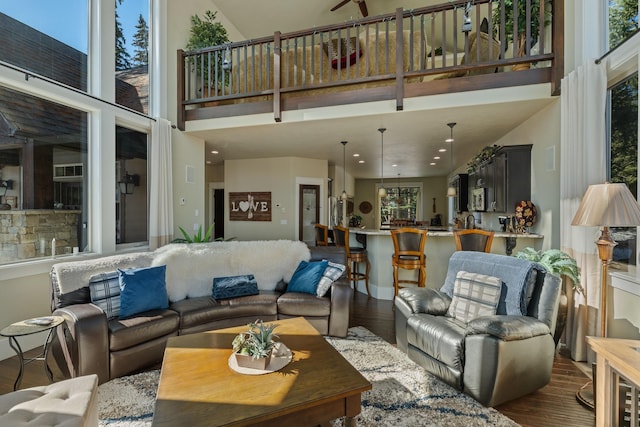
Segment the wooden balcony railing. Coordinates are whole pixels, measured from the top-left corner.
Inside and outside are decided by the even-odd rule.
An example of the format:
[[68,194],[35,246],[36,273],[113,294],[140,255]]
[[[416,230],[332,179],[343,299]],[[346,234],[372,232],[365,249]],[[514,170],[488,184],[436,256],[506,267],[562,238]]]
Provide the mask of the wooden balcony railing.
[[[563,0],[513,0],[513,9],[505,6],[505,0],[459,0],[412,10],[397,9],[395,13],[334,25],[283,34],[276,32],[271,36],[186,52],[178,50],[178,126],[183,130],[185,121],[210,118],[272,112],[276,121],[281,121],[281,111],[322,106],[346,104],[395,98],[397,110],[402,110],[404,98],[432,94],[539,83],[551,83],[553,95],[558,93],[563,72]],[[518,16],[518,3],[525,6],[525,16]],[[539,6],[539,14],[532,16],[531,11]],[[530,68],[525,71],[511,72],[521,68]]]

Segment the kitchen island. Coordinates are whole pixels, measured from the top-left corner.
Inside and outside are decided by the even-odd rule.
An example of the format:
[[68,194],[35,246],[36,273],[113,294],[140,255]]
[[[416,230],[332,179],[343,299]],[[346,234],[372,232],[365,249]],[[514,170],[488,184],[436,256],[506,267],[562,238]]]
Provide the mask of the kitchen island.
[[[373,298],[390,300],[394,299],[393,276],[391,260],[394,249],[390,230],[381,230],[350,228],[351,237],[350,242],[351,246],[364,246],[365,241],[371,267],[369,279],[369,288]],[[446,275],[449,257],[456,251],[453,232],[440,228],[435,229],[429,229],[425,247],[426,261],[426,287],[438,289],[443,285]],[[515,253],[526,247],[532,247],[538,250],[542,247],[543,236],[538,234],[530,234],[499,232],[495,232],[491,252],[499,254]],[[399,278],[415,278],[418,272],[399,269]],[[364,281],[359,281],[358,286],[358,291],[366,293]]]

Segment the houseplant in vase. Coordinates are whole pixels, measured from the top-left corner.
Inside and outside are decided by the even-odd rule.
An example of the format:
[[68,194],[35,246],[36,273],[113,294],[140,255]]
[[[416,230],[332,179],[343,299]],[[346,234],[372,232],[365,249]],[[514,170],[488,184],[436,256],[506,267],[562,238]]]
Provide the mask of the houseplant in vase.
[[[230,42],[226,28],[220,22],[216,22],[216,13],[208,10],[201,19],[198,15],[191,16],[191,23],[190,36],[186,48],[188,51],[223,45]],[[192,57],[193,60],[191,64],[195,72],[199,75],[203,73],[208,76],[209,67],[211,67],[210,77],[213,82],[215,77],[214,74],[218,69],[218,76],[219,84],[228,83],[229,77],[229,73],[220,74],[223,69],[223,63],[228,52],[225,52],[217,55],[211,52],[211,56],[206,55]],[[215,61],[215,64],[209,65],[209,58]]]
[[567,284],[567,280],[571,282],[573,292],[582,293],[583,289],[580,285],[580,272],[576,260],[565,252],[555,249],[542,250],[538,251],[528,246],[515,254],[515,257],[535,262],[543,266],[548,273],[561,277],[563,281],[562,293],[556,323],[556,328],[553,335],[555,343],[557,345],[565,327],[568,310],[568,299],[565,288]]
[[[528,12],[530,17],[530,48],[536,43],[540,29],[540,2],[544,1],[544,22],[541,23],[543,27],[551,22],[551,0],[535,0],[531,0],[529,9],[527,9],[527,0],[515,0],[517,7],[514,11],[514,0],[504,0],[504,37],[508,43],[517,43],[517,57],[524,56],[527,42],[526,31],[526,18]],[[492,18],[494,37],[501,40],[501,22],[503,11],[502,7],[499,5],[494,9]],[[512,67],[513,70],[528,69],[531,65],[527,63],[525,64],[517,64]],[[517,40],[514,41],[514,13],[516,13],[517,21]]]
[[273,340],[278,336],[273,333],[278,324],[273,324],[265,325],[262,320],[258,320],[248,325],[249,329],[237,335],[232,342],[233,350],[238,366],[248,368],[265,370],[271,358],[271,354],[275,347],[277,342]]

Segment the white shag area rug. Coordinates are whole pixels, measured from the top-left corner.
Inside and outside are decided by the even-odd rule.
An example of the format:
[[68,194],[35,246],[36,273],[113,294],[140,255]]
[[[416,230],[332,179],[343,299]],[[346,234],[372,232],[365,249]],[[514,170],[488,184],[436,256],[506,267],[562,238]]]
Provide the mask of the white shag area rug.
[[[347,338],[326,337],[327,341],[333,346],[372,383],[373,389],[362,394],[362,412],[357,418],[357,426],[405,426],[409,427],[454,426],[466,427],[481,426],[497,426],[514,427],[519,425],[492,408],[486,408],[473,399],[455,390],[429,374],[411,360],[399,350],[363,327],[350,328]],[[98,387],[100,426],[121,427],[150,427],[160,371],[156,370],[113,380]],[[333,426],[342,426],[342,420],[333,420]]]

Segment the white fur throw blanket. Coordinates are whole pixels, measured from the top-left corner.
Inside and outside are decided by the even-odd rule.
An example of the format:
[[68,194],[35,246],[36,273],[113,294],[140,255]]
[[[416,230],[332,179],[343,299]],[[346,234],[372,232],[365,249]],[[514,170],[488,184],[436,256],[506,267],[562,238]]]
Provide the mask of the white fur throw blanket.
[[150,267],[153,257],[153,253],[149,252],[137,252],[133,253],[99,257],[94,259],[75,261],[68,261],[54,264],[51,272],[57,276],[57,284],[60,294],[65,294],[72,291],[88,286],[90,277],[99,273],[111,272],[120,269]]
[[171,244],[155,250],[152,266],[166,265],[166,281],[169,300],[173,302],[183,299],[211,295],[213,278],[249,274],[253,274],[260,290],[274,290],[280,280],[289,281],[301,261],[310,260],[310,252],[305,243],[298,241],[279,240],[275,241],[235,241],[198,244]]

